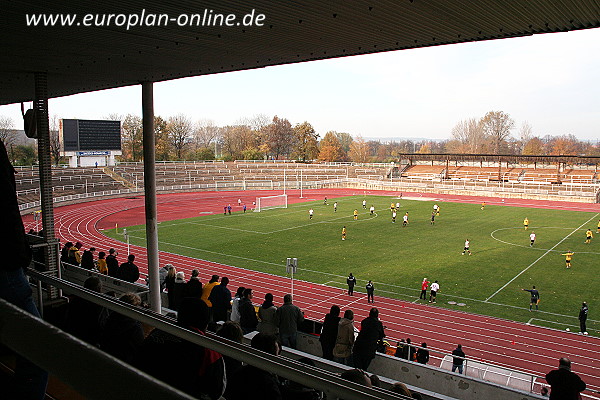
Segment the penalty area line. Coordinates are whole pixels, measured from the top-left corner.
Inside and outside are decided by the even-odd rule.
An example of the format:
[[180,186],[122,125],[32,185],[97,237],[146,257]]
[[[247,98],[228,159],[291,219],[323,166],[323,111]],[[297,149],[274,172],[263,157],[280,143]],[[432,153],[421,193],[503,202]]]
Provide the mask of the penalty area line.
[[514,277],[485,300],[484,302],[487,302],[497,294],[505,288],[520,276],[528,270],[546,255],[551,252],[558,246],[576,232],[591,221],[598,217],[599,212],[571,232],[552,247],[545,252],[528,266],[525,268]]

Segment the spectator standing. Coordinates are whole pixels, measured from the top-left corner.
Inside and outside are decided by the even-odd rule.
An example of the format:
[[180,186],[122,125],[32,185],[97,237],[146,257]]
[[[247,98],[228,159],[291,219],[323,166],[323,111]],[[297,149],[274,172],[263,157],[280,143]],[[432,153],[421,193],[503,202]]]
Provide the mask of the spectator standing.
[[367,293],[368,303],[374,303],[374,285],[370,279],[366,285],[366,289]]
[[184,297],[190,297],[201,298],[203,291],[202,284],[199,278],[199,272],[197,269],[193,269],[189,281],[185,284]]
[[416,361],[422,364],[427,364],[429,360],[429,352],[427,349],[427,345],[424,341],[419,349],[417,349],[416,356]]
[[108,270],[106,261],[105,256],[106,258],[106,253],[101,251],[98,255],[97,266],[99,273],[106,275],[108,274]]
[[465,357],[466,357],[461,344],[458,344],[457,348],[452,351],[453,359],[452,372],[454,372],[458,369],[458,374],[463,374],[463,365]]
[[72,242],[66,242],[61,251],[60,261],[63,262],[69,262],[69,249],[74,246]]
[[[131,364],[134,360],[135,354],[143,342],[144,338],[144,332],[141,323],[134,319],[113,311],[108,318],[100,342],[100,346],[102,350],[123,361]],[[138,307],[141,305],[141,299],[136,293],[126,293],[119,298],[119,300],[131,306]]]
[[405,345],[406,347],[405,340],[403,339],[399,339],[401,340],[397,342],[396,350],[394,356],[399,358],[403,358],[404,351]]
[[571,361],[567,358],[562,357],[559,361],[559,366],[557,370],[550,371],[546,376],[546,382],[551,385],[550,400],[576,400],[581,399],[580,392],[586,389],[586,385],[580,377],[571,371]]
[[[26,239],[24,225],[19,211],[16,191],[15,170],[11,164],[4,144],[0,140],[0,208],[3,214],[3,219],[0,225],[0,235],[4,249],[0,269],[0,298],[39,318],[39,313],[32,298],[32,290],[24,272],[30,265],[32,258],[32,253]],[[38,400],[45,399],[45,392],[48,376],[47,372],[17,354],[15,372],[11,382],[2,384],[2,396],[11,396],[17,399],[25,399]]]
[[256,330],[258,324],[258,320],[254,306],[252,302],[253,297],[253,293],[252,289],[246,288],[243,292],[243,297],[239,303],[240,325],[244,334],[250,333]]
[[429,303],[436,303],[437,292],[439,292],[440,288],[440,286],[438,280],[435,280],[435,282],[431,284],[430,291]]
[[213,319],[215,321],[229,321],[228,314],[231,307],[231,303],[232,297],[230,290],[227,286],[229,282],[228,277],[222,277],[219,285],[214,286],[209,297],[209,301],[212,303]]
[[265,294],[265,299],[262,305],[258,311],[258,316],[260,320],[257,330],[262,333],[269,334],[278,335],[279,332],[274,320],[277,309],[273,302],[273,294],[269,293]]
[[81,267],[90,270],[94,269],[95,266],[94,261],[93,255],[95,251],[95,247],[91,247],[89,250],[85,250],[82,255],[81,258]]
[[410,338],[406,338],[406,343],[403,348],[402,358],[403,358],[410,361],[416,361],[416,350]]
[[355,367],[366,371],[375,355],[377,347],[377,343],[385,337],[384,328],[382,323],[379,319],[379,312],[377,308],[371,308],[368,317],[361,322],[361,330],[355,342],[352,356]]
[[334,357],[333,352],[336,342],[338,331],[339,323],[341,319],[339,315],[341,311],[338,305],[332,305],[329,314],[326,314],[319,339],[321,344],[323,358],[333,361]]
[[580,332],[585,335],[589,334],[587,333],[586,323],[588,314],[588,306],[586,302],[583,302],[579,314],[578,318],[580,323]]
[[333,350],[334,360],[345,365],[351,365],[351,356],[355,340],[353,319],[354,315],[352,310],[346,310],[342,319],[340,319],[338,329],[338,334],[336,338],[336,342]]
[[120,265],[118,270],[117,277],[122,280],[133,283],[137,282],[140,276],[138,267],[134,264],[135,256],[131,254],[128,257],[128,261]]
[[356,284],[356,278],[354,277],[352,273],[350,273],[347,279],[348,291],[348,295],[354,296],[353,295],[354,287]]
[[424,278],[421,285],[421,293],[419,299],[426,300],[427,300],[426,296],[429,283],[430,282],[426,279],[428,278]]
[[[105,324],[108,314],[107,310],[101,306],[85,299],[76,296],[72,296],[68,307],[65,331],[94,346],[98,346]],[[102,284],[100,279],[96,276],[87,277],[83,287],[94,292],[102,293]]]
[[240,322],[240,318],[239,307],[240,302],[243,297],[243,293],[245,289],[244,287],[238,287],[238,288],[235,295],[233,300],[232,301],[232,310],[231,314],[230,319],[235,322]]
[[[134,366],[162,381],[194,397],[201,398],[219,399],[223,395],[226,383],[225,364],[222,355],[215,351],[187,341],[156,328],[144,341],[136,356]],[[205,303],[198,298],[185,298],[179,307],[177,325],[204,336],[208,322],[208,309]]]
[[113,247],[112,249],[109,249],[109,254],[106,259],[108,271],[108,275],[112,277],[116,277],[118,272],[119,265],[116,257],[117,257],[118,254]]
[[185,296],[186,288],[187,283],[185,281],[185,277],[184,272],[180,271],[176,273],[175,281],[173,285],[172,296],[172,304],[169,305],[171,309],[177,311],[182,301]]
[[210,320],[212,320],[212,303],[209,299],[211,293],[214,287],[219,284],[219,276],[217,275],[212,275],[211,279],[209,281],[205,286],[202,292],[202,300],[206,303],[209,308],[209,312]]
[[69,250],[68,255],[68,263],[72,264],[73,265],[79,266],[81,262],[81,254],[80,249],[83,245],[79,242],[78,242],[72,246]]
[[[268,371],[263,370],[251,365],[245,365],[235,374],[231,377],[224,397],[228,400],[282,400],[282,396],[279,381],[276,375]],[[251,339],[251,347],[265,352],[272,355],[278,356],[280,352],[280,348],[275,335],[259,333]]]
[[284,297],[284,304],[276,310],[275,323],[279,329],[279,333],[282,345],[296,349],[297,347],[297,333],[298,327],[304,320],[303,312],[296,306],[292,302],[292,295],[287,293]]
[[176,276],[176,270],[174,266],[170,264],[167,264],[168,268],[168,272],[165,278],[165,289],[167,290],[168,302],[168,308],[174,310],[174,302],[173,298],[174,292],[174,287]]
[[169,268],[169,267],[173,266],[170,264],[166,264],[161,268],[159,270],[159,279],[160,289],[162,292],[165,288],[165,280],[168,274]]

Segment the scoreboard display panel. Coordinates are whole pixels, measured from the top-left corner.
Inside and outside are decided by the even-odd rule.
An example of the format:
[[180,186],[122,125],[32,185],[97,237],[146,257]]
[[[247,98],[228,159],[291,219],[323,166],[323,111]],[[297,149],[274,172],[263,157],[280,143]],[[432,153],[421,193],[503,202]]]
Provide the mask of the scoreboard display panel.
[[62,132],[63,151],[83,151],[106,150],[121,150],[121,121],[63,119],[61,124]]

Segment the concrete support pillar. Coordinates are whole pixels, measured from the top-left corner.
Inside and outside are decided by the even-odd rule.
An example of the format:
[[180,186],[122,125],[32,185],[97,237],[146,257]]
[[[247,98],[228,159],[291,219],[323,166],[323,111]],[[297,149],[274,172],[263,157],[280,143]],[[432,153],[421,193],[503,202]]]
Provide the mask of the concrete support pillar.
[[153,93],[153,82],[142,82],[143,138],[144,174],[144,186],[146,230],[148,270],[148,280],[150,291],[150,308],[155,312],[160,313],[161,309],[160,284],[158,275],[159,267],[157,216],[156,185],[155,174],[155,147],[154,124]]
[[[58,271],[58,260],[57,256],[58,250],[58,241],[55,236],[55,227],[53,203],[52,180],[49,121],[48,115],[48,103],[47,74],[44,72],[39,72],[34,75],[35,83],[35,98],[33,106],[36,113],[36,121],[38,140],[38,153],[40,186],[43,234],[44,240],[48,245],[45,249],[45,255],[46,265],[49,271],[54,271],[56,276],[60,276],[60,271]],[[55,289],[50,292],[50,297],[55,298],[59,292]]]

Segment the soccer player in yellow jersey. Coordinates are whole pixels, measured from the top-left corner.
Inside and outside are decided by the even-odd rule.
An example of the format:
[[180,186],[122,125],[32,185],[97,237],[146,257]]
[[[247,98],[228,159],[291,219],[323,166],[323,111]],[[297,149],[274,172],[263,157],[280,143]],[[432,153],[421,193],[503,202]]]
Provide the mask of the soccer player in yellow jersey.
[[560,255],[562,255],[566,257],[566,267],[567,269],[571,267],[571,263],[572,257],[574,254],[575,253],[570,250],[569,250],[565,253]]
[[487,202],[482,202],[481,206],[481,210],[484,210],[486,203]]
[[588,229],[586,232],[586,238],[585,243],[588,244],[590,243],[593,236],[591,229]]
[[396,204],[392,202],[390,208],[391,211],[393,212],[396,208]]
[[529,222],[528,218],[526,216],[523,222],[524,228],[526,230],[528,230]]
[[597,228],[597,233],[600,233],[600,220],[599,220]]
[[353,213],[354,220],[357,220],[358,218],[358,212],[356,208]]
[[342,233],[342,240],[346,240],[346,228],[347,227],[343,226]]

